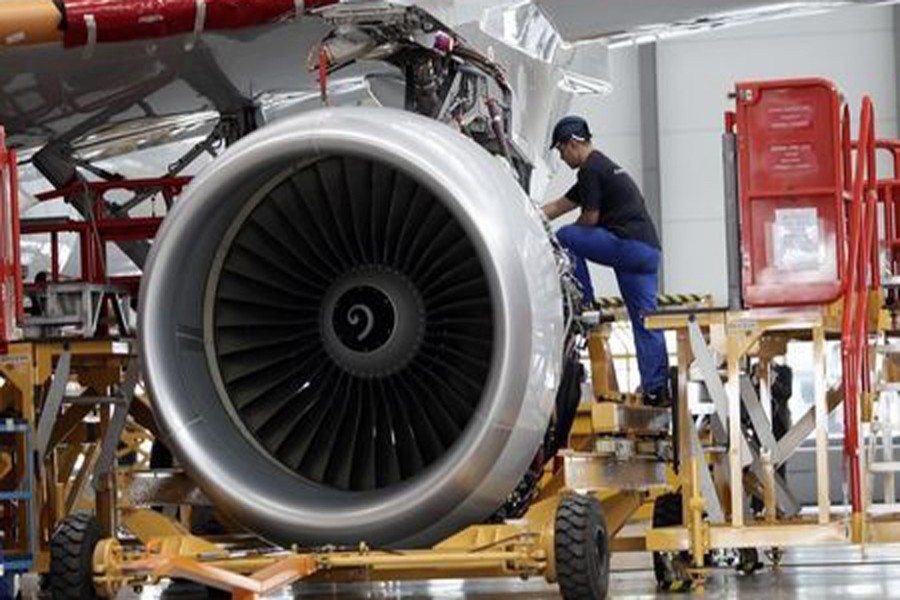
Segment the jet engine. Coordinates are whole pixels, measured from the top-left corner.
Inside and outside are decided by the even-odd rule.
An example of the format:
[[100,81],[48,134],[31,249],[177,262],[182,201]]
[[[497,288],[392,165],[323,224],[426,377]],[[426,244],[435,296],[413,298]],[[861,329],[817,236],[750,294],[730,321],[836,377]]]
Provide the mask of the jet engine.
[[280,543],[322,544],[429,545],[494,513],[521,480],[543,442],[551,418],[565,350],[564,294],[554,249],[540,215],[502,162],[450,127],[411,113],[381,108],[324,109],[273,123],[235,143],[193,181],[164,223],[152,249],[142,285],[140,324],[143,361],[164,441],[215,504],[256,533]]

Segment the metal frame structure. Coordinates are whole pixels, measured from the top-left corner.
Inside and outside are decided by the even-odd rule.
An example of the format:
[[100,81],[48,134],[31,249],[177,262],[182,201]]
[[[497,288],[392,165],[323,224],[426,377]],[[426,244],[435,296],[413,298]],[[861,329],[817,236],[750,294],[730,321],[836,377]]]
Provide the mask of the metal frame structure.
[[131,217],[126,213],[131,202],[114,212],[106,197],[108,193],[125,191],[134,193],[134,201],[142,202],[156,195],[161,195],[168,209],[192,178],[180,176],[148,179],[119,179],[108,181],[78,182],[65,187],[38,195],[37,199],[42,202],[65,198],[69,202],[79,201],[86,205],[88,218],[84,220],[56,219],[24,220],[21,224],[21,235],[49,235],[51,252],[51,270],[49,282],[61,282],[59,258],[59,237],[63,232],[77,235],[79,240],[81,280],[88,283],[122,285],[136,297],[139,277],[109,277],[106,255],[107,244],[113,242],[130,242],[153,240],[164,217]]
[[[660,553],[687,553],[683,577],[702,587],[707,574],[706,553],[719,549],[882,543],[900,541],[900,514],[876,515],[868,509],[872,499],[863,473],[893,473],[888,452],[884,463],[871,465],[875,452],[863,453],[864,423],[874,441],[873,419],[879,392],[895,388],[893,369],[879,369],[878,354],[893,354],[894,345],[884,342],[894,334],[894,305],[884,303],[885,293],[892,294],[895,276],[882,281],[879,251],[888,250],[891,274],[896,270],[897,211],[892,196],[898,180],[877,180],[874,160],[876,147],[891,152],[898,168],[898,143],[875,140],[872,102],[864,97],[857,141],[851,141],[849,110],[844,108],[840,140],[835,151],[840,153],[840,188],[845,209],[838,212],[838,229],[844,232],[847,244],[841,244],[841,298],[816,306],[736,310],[689,311],[651,316],[647,327],[677,332],[679,383],[676,431],[681,469],[678,480],[683,505],[682,526],[650,529],[645,540],[647,548]],[[751,365],[760,373],[760,393],[768,392],[767,369],[773,358],[783,356],[791,340],[813,343],[814,405],[777,441],[768,414],[749,379]],[[811,434],[815,439],[817,509],[813,517],[800,517],[787,489],[776,472]],[[849,474],[850,512],[834,511],[829,495],[828,416],[841,403],[844,408],[844,459]],[[686,387],[692,369],[700,371],[700,379],[714,406],[708,428],[711,445],[700,444],[706,421],[691,416]],[[826,340],[842,342],[842,385],[836,389],[827,389]],[[757,517],[750,517],[744,502],[749,493],[759,497],[764,507]],[[784,87],[805,82],[774,82]],[[882,371],[889,377],[886,382],[876,380]],[[743,411],[752,425],[742,421]],[[725,357],[721,365],[714,357]]]
[[[647,549],[661,552],[690,551],[693,569],[687,574],[700,584],[706,577],[705,556],[709,550],[722,549],[802,546],[852,541],[841,519],[832,515],[828,489],[828,416],[840,400],[837,391],[826,389],[825,341],[839,333],[838,314],[832,306],[816,310],[779,312],[767,311],[713,311],[654,316],[647,320],[649,327],[676,331],[679,375],[677,436],[680,471],[678,481],[683,499],[683,527],[649,530],[646,540]],[[773,437],[770,418],[740,365],[752,358],[764,374],[773,359],[784,354],[789,340],[812,341],[814,350],[815,404],[779,441]],[[798,518],[799,506],[776,472],[812,433],[815,437],[818,515],[814,520]],[[702,374],[702,381],[714,404],[710,427],[713,445],[728,451],[711,454],[703,445],[688,402],[688,384],[691,367],[696,364]],[[765,507],[762,520],[748,520],[744,504],[747,478],[753,479]],[[761,443],[759,449],[754,448],[740,417],[743,408],[749,415]],[[713,356],[713,348],[726,359],[724,382]],[[741,477],[731,477],[730,473],[741,473]],[[761,390],[766,388],[764,376]]]
[[[565,494],[560,493],[535,504],[522,519],[498,525],[483,525],[470,527],[430,549],[393,551],[372,549],[363,544],[357,549],[334,550],[290,551],[266,548],[240,553],[228,552],[225,547],[192,535],[172,521],[150,511],[124,511],[122,524],[138,537],[146,551],[133,552],[114,539],[102,540],[95,553],[95,580],[101,596],[111,597],[124,586],[140,586],[166,577],[190,579],[231,593],[234,599],[250,600],[300,580],[314,582],[385,581],[469,577],[525,577],[542,576],[552,583],[557,580],[554,550],[554,521],[558,506]],[[625,491],[601,497],[609,534],[614,535],[643,501],[644,494],[637,491]]]
[[[10,528],[4,527],[3,548],[0,558],[0,576],[10,582],[12,574],[27,573],[33,569],[38,552],[37,520],[38,516],[35,494],[35,477],[32,463],[33,435],[31,424],[21,419],[8,418],[0,422],[0,436],[14,438],[11,442],[18,449],[24,448],[24,453],[19,452],[11,453],[4,451],[7,461],[2,469],[2,480],[11,476],[15,477],[15,489],[3,489],[0,493],[0,500],[4,509],[4,526],[13,515],[18,518],[18,526],[24,525],[24,539],[11,540],[19,547],[10,544],[6,537],[6,533]],[[12,455],[25,459],[23,466],[16,465]]]
[[[9,352],[0,358],[0,374],[7,383],[0,394],[0,409],[3,413],[20,415],[16,421],[26,424],[33,432],[33,443],[17,449],[16,456],[34,458],[38,465],[33,465],[30,459],[16,461],[14,480],[20,485],[29,480],[34,480],[30,502],[10,508],[17,516],[15,522],[9,522],[5,550],[32,554],[36,572],[46,572],[49,565],[49,541],[57,523],[75,510],[83,507],[85,501],[96,507],[98,516],[109,532],[114,529],[116,488],[110,465],[117,452],[117,445],[124,426],[123,407],[129,410],[138,374],[131,342],[115,340],[70,340],[72,341],[15,342],[10,345]],[[85,391],[75,397],[66,393],[66,383],[76,380]],[[144,405],[142,422],[152,427],[149,406]],[[94,487],[93,502],[85,492],[92,483]],[[92,414],[96,417],[89,422],[84,419]]]
[[[127,313],[127,288],[109,285],[104,258],[106,241],[152,238],[161,219],[128,220],[109,216],[102,195],[113,188],[144,192],[148,187],[166,194],[176,194],[187,180],[98,183],[79,185],[79,193],[94,195],[91,221],[20,224],[15,152],[5,150],[0,128],[0,224],[0,274],[2,281],[3,352],[0,356],[0,377],[5,382],[0,391],[0,432],[14,436],[3,449],[3,488],[0,499],[3,504],[4,559],[15,572],[47,573],[50,565],[50,542],[57,525],[76,510],[92,507],[107,534],[116,530],[117,458],[139,451],[138,445],[156,428],[146,398],[134,399],[140,371]],[[44,315],[27,318],[24,314],[19,237],[21,233],[49,233],[52,242],[53,274],[50,283],[29,287],[30,295],[41,295]],[[60,282],[57,249],[59,231],[74,231],[80,233],[84,281]],[[108,307],[116,318],[115,337],[99,317]],[[62,190],[44,197],[68,196],[73,190]],[[75,332],[62,329],[75,324]]]
[[[594,396],[580,405],[570,434],[569,448],[548,461],[531,505],[521,518],[496,523],[471,526],[426,550],[388,550],[371,548],[363,544],[355,548],[275,548],[254,539],[197,535],[182,521],[146,508],[167,495],[171,504],[179,504],[195,493],[172,481],[176,494],[158,493],[163,484],[154,492],[120,506],[120,526],[133,535],[136,542],[112,537],[100,541],[94,553],[94,577],[98,594],[109,598],[125,587],[140,588],[164,578],[187,579],[231,593],[234,599],[249,600],[298,581],[318,582],[382,581],[468,577],[542,577],[551,583],[559,580],[557,548],[559,506],[575,494],[597,497],[605,519],[609,552],[646,550],[643,536],[618,536],[627,521],[658,492],[667,489],[670,417],[668,409],[642,406],[636,396],[619,394],[613,380],[594,380]],[[597,323],[589,331],[591,367],[595,373],[609,372],[612,367],[608,348],[609,322]]]
[[[597,397],[580,405],[570,440],[570,448],[547,463],[539,490],[523,517],[496,524],[474,525],[425,550],[383,550],[361,545],[357,548],[282,549],[251,542],[250,546],[235,544],[235,539],[197,536],[176,520],[138,505],[120,507],[120,525],[136,537],[137,545],[110,538],[102,540],[95,551],[94,575],[98,593],[109,598],[125,587],[139,588],[166,578],[188,579],[231,593],[234,599],[249,600],[298,581],[381,581],[473,577],[543,577],[550,583],[558,581],[556,546],[558,507],[575,493],[597,497],[601,504],[611,551],[644,551],[642,537],[615,537],[655,490],[666,488],[667,466],[663,458],[670,424],[669,411]],[[595,342],[591,355],[595,370],[603,370],[609,353],[599,352]],[[608,323],[594,330],[601,337]]]

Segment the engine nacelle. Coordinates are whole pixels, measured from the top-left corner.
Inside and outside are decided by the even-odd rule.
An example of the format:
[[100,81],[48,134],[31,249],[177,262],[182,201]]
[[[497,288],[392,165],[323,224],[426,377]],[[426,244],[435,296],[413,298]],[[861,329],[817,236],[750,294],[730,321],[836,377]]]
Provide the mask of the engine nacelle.
[[447,126],[410,113],[378,108],[323,109],[269,125],[236,143],[194,180],[168,216],[152,248],[142,285],[140,327],[144,365],[164,440],[215,504],[258,534],[280,542],[427,546],[489,515],[499,507],[525,474],[546,433],[561,369],[564,322],[560,279],[551,243],[535,207],[497,159]]

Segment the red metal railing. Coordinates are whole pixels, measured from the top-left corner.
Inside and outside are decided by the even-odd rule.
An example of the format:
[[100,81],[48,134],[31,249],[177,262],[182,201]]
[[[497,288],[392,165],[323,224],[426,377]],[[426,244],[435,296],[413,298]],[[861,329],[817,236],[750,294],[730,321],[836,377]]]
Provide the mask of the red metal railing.
[[21,274],[18,211],[18,177],[16,151],[5,149],[5,131],[0,126],[0,354],[6,353],[17,322],[23,317],[22,289]]
[[842,340],[842,372],[844,392],[844,421],[845,425],[844,446],[845,458],[849,464],[851,505],[855,515],[863,512],[860,460],[860,398],[871,389],[868,352],[869,326],[869,300],[871,290],[880,288],[878,213],[879,196],[875,155],[874,111],[871,99],[865,96],[861,108],[858,140],[854,159],[849,110],[845,106],[843,124],[843,162],[845,189],[849,202],[846,215],[849,243],[843,305]]
[[[883,220],[884,242],[887,253],[887,269],[891,275],[897,275],[900,270],[900,227],[900,140],[876,140],[876,149],[889,155],[892,169],[892,177],[888,179],[882,179],[877,182],[878,199],[883,208],[882,215]],[[897,301],[896,292],[892,292],[892,300]]]
[[[40,201],[77,196],[87,196],[92,211],[88,220],[57,219],[21,222],[19,213],[17,160],[15,150],[6,150],[4,130],[0,126],[0,354],[6,354],[17,324],[24,321],[23,285],[21,273],[21,235],[49,235],[51,250],[51,281],[60,281],[59,246],[59,234],[68,233],[78,235],[81,273],[80,280],[95,283],[109,282],[123,285],[136,295],[140,282],[139,277],[129,276],[111,277],[107,270],[106,243],[121,241],[153,240],[162,221],[161,217],[135,218],[110,214],[105,195],[114,192],[128,191],[140,194],[161,194],[168,208],[189,181],[190,177],[167,177],[151,179],[81,182],[65,188],[37,195]],[[44,284],[29,284],[28,291],[40,290]]]
[[[190,181],[191,177],[164,177],[162,178],[83,182],[37,195],[37,200],[42,201],[79,196],[88,196],[91,208],[91,218],[87,220],[60,219],[56,220],[25,221],[21,227],[24,235],[48,234],[50,238],[51,260],[50,281],[56,282],[61,280],[59,257],[60,234],[77,234],[79,241],[80,265],[80,280],[95,283],[114,283],[127,287],[133,295],[138,293],[139,277],[128,276],[114,277],[107,270],[106,246],[108,242],[153,240],[162,221],[162,217],[134,217],[113,215],[109,212],[106,196],[112,192],[125,191],[150,194],[159,193],[169,207]],[[28,288],[40,289],[32,285]]]

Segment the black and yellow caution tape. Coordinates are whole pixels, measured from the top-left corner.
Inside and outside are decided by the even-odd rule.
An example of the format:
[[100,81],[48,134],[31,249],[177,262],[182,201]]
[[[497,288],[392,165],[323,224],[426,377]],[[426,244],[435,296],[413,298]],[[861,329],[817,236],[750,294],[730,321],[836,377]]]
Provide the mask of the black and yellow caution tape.
[[[695,305],[708,306],[712,306],[712,296],[708,294],[661,294],[657,296],[657,303],[659,307],[669,307]],[[614,309],[624,307],[624,300],[620,297],[602,297],[596,299],[597,306],[602,309]]]

